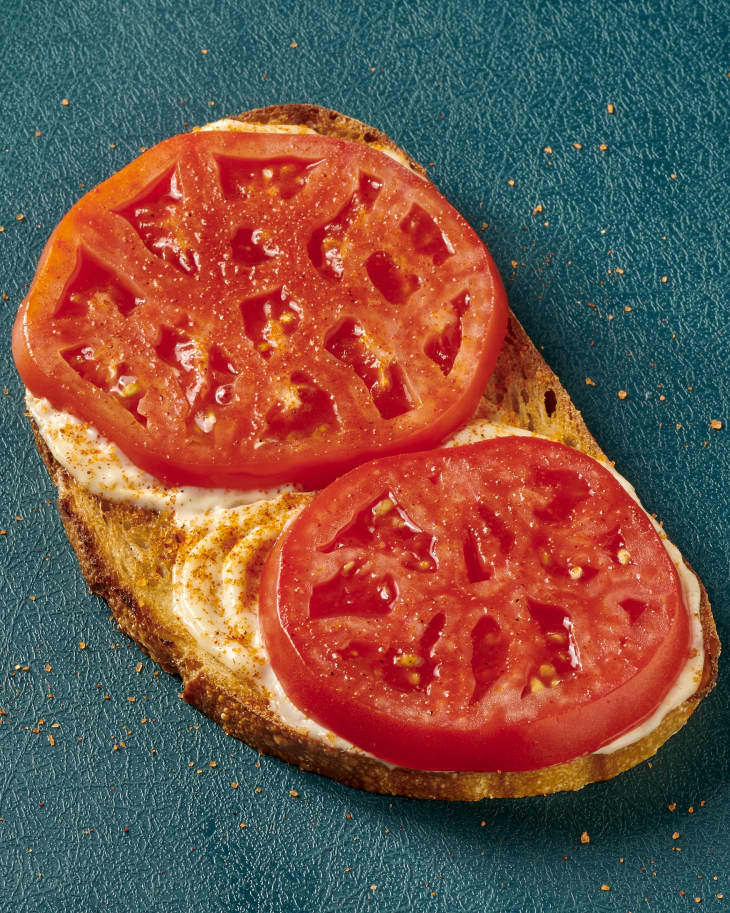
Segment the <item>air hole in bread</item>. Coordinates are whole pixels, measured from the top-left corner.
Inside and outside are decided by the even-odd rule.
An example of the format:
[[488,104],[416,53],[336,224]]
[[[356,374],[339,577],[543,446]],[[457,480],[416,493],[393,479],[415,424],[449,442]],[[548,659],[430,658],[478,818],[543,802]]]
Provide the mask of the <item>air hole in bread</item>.
[[551,389],[547,389],[544,394],[544,398],[545,410],[548,417],[552,417],[556,410],[557,406],[557,398],[555,392]]

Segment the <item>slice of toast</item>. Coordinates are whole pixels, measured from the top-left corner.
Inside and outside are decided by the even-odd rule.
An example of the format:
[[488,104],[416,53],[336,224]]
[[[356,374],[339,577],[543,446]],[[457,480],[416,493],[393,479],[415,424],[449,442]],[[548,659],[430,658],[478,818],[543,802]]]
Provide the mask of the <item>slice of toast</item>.
[[[591,782],[610,778],[650,757],[683,724],[715,683],[720,646],[706,592],[700,581],[704,656],[702,679],[694,695],[665,716],[654,730],[633,744],[609,754],[595,754],[539,770],[526,772],[430,772],[396,768],[360,752],[347,751],[305,736],[289,727],[270,709],[266,694],[205,651],[172,611],[172,570],[186,533],[173,522],[172,516],[106,500],[86,490],[56,461],[35,425],[35,441],[59,493],[59,511],[89,587],[107,600],[122,631],[137,642],[165,670],[182,678],[184,699],[218,722],[229,733],[260,751],[359,788],[377,792],[421,798],[476,800],[486,797],[515,797],[578,789]],[[598,459],[606,459],[555,374],[551,371],[514,316],[510,315],[507,337],[494,372],[476,413],[479,417],[533,431],[576,448]],[[250,111],[236,119],[248,122],[303,125],[318,132],[387,149],[403,158],[413,170],[425,176],[424,170],[380,131],[339,113],[311,105],[282,105]]]

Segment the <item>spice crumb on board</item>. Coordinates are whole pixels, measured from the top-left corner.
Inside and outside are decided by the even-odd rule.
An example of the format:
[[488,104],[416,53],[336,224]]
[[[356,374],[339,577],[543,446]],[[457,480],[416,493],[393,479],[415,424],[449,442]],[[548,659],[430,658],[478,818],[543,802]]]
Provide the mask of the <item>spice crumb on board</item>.
[[722,421],[717,419],[714,419],[710,421],[710,427],[714,430],[721,430],[723,426]]
[[612,103],[608,103],[607,106],[607,113],[613,115],[615,112],[615,107]]
[[628,396],[628,394],[626,390],[620,389],[617,394],[619,399],[621,400],[625,400]]
[[289,796],[292,798],[297,798],[300,796],[299,795],[298,791],[294,789],[290,789],[289,792]]
[[601,891],[607,892],[611,890],[611,887],[607,884],[602,884],[601,887]]
[[69,107],[70,103],[69,99],[65,97],[61,99],[61,105],[65,107]]
[[580,836],[580,840],[581,844],[589,844],[591,839],[590,836],[587,831],[583,831]]

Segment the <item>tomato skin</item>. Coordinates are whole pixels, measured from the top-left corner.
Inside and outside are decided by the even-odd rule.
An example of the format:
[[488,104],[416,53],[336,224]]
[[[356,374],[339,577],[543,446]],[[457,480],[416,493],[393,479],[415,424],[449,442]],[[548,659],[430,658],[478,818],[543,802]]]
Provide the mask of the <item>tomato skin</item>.
[[[493,368],[506,330],[508,304],[497,268],[474,232],[429,183],[369,147],[319,136],[292,136],[213,132],[172,137],[152,149],[81,199],[52,233],[13,329],[13,353],[21,376],[31,391],[92,424],[139,466],[167,483],[259,488],[290,481],[317,488],[358,463],[385,453],[433,446],[473,413]],[[300,187],[275,172],[279,195],[265,196],[257,163],[291,161],[318,163]],[[328,341],[349,320],[356,322],[362,351]],[[174,344],[161,356],[165,332],[177,333],[182,345],[197,346],[198,358],[181,362]],[[312,239],[342,252],[342,276],[329,272]],[[125,399],[116,388],[128,376],[141,391]],[[214,346],[225,347],[222,372],[210,369]],[[388,400],[390,383],[403,383],[403,404]],[[455,254],[446,254],[434,226],[455,242]],[[99,306],[98,289],[110,290],[113,308]],[[365,172],[382,182],[377,194],[361,180]],[[221,403],[218,391],[233,390],[231,402]],[[272,237],[259,244],[258,224]],[[465,310],[456,300],[471,291]],[[236,194],[242,179],[253,187]],[[239,162],[249,162],[241,179]]]
[[[264,641],[275,671],[292,702],[315,721],[384,761],[419,770],[534,770],[591,753],[642,722],[655,710],[689,656],[689,624],[677,573],[647,517],[603,466],[559,444],[533,439],[505,438],[451,450],[387,458],[362,466],[330,485],[284,532],[266,562],[260,588],[259,613]],[[589,481],[595,518],[586,507],[571,508],[572,539],[563,536],[564,520],[521,524],[515,501],[492,499],[516,530],[515,553],[499,570],[498,551],[493,577],[465,581],[460,539],[473,520],[473,507],[463,501],[465,492],[493,497],[510,473],[504,467],[566,465]],[[369,552],[355,540],[368,538],[367,505],[384,491],[396,494],[400,518],[436,537],[432,552],[440,568],[427,568],[416,586],[417,571],[402,570],[402,541],[383,535]],[[444,616],[436,654],[438,671],[424,692],[394,680],[387,662],[394,644],[414,644],[436,612]],[[388,611],[371,610],[367,617],[355,607],[336,614],[343,593],[332,590],[332,571],[362,557],[380,588],[385,567],[393,579],[387,598],[398,592]],[[559,637],[563,629],[549,621],[553,606],[542,605],[539,594],[565,609],[580,663],[564,670],[560,682],[532,693],[527,686],[551,638]],[[503,653],[492,652],[500,672],[472,705],[475,679],[463,671],[475,662],[474,622],[485,610],[498,621],[510,644]],[[561,543],[590,557],[598,572],[592,577],[586,560],[583,584],[537,558],[545,529],[550,528],[552,555],[561,555]],[[629,621],[630,592],[645,602],[644,615]],[[430,669],[424,658],[406,653],[407,669]],[[617,517],[623,526],[618,545],[608,536]],[[432,472],[441,470],[446,481],[429,491]],[[485,488],[490,463],[497,466],[494,489]],[[331,599],[335,608],[323,612],[315,598]],[[417,539],[417,558],[429,553]],[[631,550],[626,566],[616,553]],[[559,513],[559,498],[545,506]],[[452,532],[457,544],[443,542]]]

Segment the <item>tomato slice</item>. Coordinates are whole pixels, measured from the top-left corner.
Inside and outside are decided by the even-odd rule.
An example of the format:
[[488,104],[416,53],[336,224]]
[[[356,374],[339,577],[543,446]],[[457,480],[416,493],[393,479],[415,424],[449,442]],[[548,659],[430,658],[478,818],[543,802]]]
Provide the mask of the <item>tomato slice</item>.
[[640,723],[655,710],[689,656],[689,623],[677,572],[648,517],[609,471],[585,455],[557,443],[525,437],[507,437],[458,448],[385,458],[358,467],[323,490],[282,535],[266,564],[260,588],[260,621],[273,667],[291,701],[315,721],[381,759],[410,768],[440,770],[533,770],[592,752]]
[[13,349],[20,374],[32,392],[88,421],[140,466],[167,482],[252,487],[296,480],[315,487],[372,455],[432,446],[471,414],[491,372],[505,333],[507,309],[503,287],[491,257],[467,223],[429,183],[374,148],[325,136],[212,132],[179,135],[159,144],[81,199],[53,232],[14,328]]

